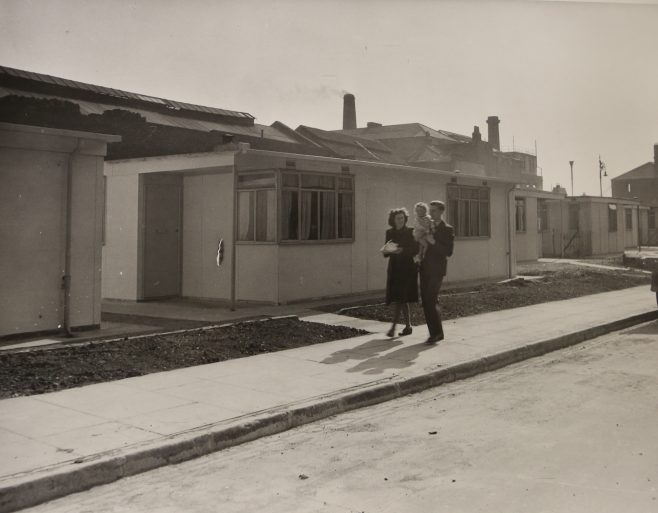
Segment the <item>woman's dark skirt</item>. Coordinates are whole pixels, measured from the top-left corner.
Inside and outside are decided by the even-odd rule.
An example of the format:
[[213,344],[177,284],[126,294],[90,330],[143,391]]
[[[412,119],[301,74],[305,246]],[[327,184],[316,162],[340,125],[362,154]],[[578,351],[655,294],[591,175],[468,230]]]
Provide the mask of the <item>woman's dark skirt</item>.
[[416,264],[411,257],[400,255],[390,255],[389,260],[387,273],[386,294],[386,304],[397,303],[418,303],[418,269]]

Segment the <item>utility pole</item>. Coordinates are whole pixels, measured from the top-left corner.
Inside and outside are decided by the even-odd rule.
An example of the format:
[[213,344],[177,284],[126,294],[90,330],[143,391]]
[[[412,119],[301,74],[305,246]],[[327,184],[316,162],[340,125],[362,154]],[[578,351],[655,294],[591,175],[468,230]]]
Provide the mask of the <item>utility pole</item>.
[[573,185],[573,166],[574,162],[573,160],[569,161],[569,162],[571,170],[571,194],[572,198],[574,194]]
[[607,177],[606,167],[604,162],[601,159],[600,154],[599,156],[599,169],[600,189],[600,196],[603,197],[602,190],[602,177]]

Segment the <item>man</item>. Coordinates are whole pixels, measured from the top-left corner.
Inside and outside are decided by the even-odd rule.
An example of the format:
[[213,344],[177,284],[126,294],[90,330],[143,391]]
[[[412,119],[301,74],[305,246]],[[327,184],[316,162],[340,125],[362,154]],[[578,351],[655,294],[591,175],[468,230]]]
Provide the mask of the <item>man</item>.
[[443,221],[442,217],[445,210],[445,204],[441,201],[431,201],[429,213],[436,225],[433,233],[435,244],[429,244],[425,255],[420,267],[420,280],[421,296],[424,313],[429,332],[429,337],[426,341],[427,345],[432,345],[444,339],[438,300],[438,295],[441,288],[442,282],[447,270],[447,258],[453,254],[454,240],[454,228]]

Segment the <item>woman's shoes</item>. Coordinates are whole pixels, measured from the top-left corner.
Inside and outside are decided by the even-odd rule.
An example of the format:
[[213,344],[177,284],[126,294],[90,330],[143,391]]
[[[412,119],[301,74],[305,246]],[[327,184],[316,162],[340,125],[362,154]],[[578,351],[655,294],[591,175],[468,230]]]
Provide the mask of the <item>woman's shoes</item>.
[[[410,326],[408,326],[398,333],[398,336],[405,336],[411,334],[413,330]],[[386,334],[387,336],[391,338],[395,336],[395,326],[392,326]]]

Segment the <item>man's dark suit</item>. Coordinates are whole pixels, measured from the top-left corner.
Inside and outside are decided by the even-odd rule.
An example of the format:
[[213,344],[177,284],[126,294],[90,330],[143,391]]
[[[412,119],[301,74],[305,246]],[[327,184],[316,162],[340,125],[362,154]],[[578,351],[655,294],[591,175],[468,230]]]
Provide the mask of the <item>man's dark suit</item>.
[[420,267],[420,282],[422,303],[430,337],[444,338],[438,301],[438,296],[447,268],[447,258],[453,254],[454,242],[454,228],[442,221],[436,227],[433,233],[435,244],[429,245]]

